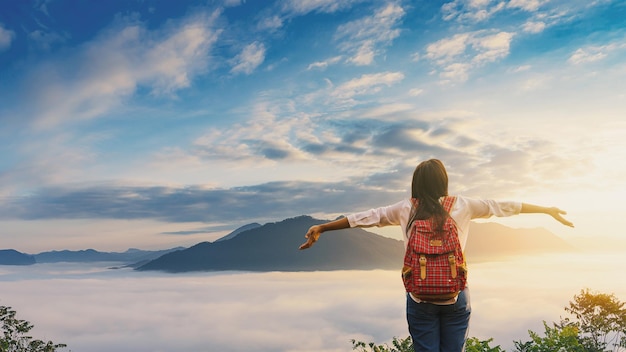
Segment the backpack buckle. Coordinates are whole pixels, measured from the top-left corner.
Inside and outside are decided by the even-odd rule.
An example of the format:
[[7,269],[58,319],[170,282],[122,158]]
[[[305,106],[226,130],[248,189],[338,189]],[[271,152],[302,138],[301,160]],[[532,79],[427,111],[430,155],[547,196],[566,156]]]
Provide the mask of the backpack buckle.
[[427,259],[425,255],[420,255],[419,259],[420,271],[420,277],[422,280],[426,278],[426,267]]
[[448,257],[448,261],[450,266],[451,274],[451,276],[454,280],[457,276],[457,270],[456,259],[454,255],[454,254],[450,253]]

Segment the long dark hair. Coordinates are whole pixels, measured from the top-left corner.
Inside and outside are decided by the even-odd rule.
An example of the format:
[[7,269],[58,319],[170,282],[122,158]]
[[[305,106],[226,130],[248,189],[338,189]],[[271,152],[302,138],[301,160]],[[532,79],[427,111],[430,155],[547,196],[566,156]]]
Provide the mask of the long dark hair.
[[448,195],[448,176],[445,168],[442,162],[437,159],[431,159],[422,162],[417,166],[413,174],[411,190],[411,197],[417,199],[418,203],[417,207],[413,204],[409,221],[405,230],[407,234],[412,224],[416,220],[428,219],[433,218],[436,225],[436,231],[443,231],[443,226],[449,214],[439,202],[439,198]]

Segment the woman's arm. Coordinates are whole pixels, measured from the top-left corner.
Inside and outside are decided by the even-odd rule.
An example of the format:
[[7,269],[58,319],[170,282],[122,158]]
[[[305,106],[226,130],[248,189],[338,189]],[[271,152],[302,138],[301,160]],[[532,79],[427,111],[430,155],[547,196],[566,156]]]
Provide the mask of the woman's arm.
[[545,207],[526,203],[522,203],[522,205],[520,213],[543,213],[547,214],[551,216],[556,220],[560,222],[564,225],[571,227],[574,227],[573,223],[563,218],[561,214],[566,215],[566,212],[556,207]]
[[347,218],[346,217],[333,221],[310,227],[305,236],[305,238],[308,240],[298,248],[301,250],[306,249],[310,247],[318,240],[322,232],[351,228]]
[[306,249],[312,246],[319,238],[322,232],[358,227],[364,228],[376,226],[379,227],[393,225],[405,225],[407,215],[411,208],[411,204],[409,200],[404,200],[391,205],[382,207],[348,215],[347,217],[332,221],[323,224],[312,226],[304,236],[308,241],[301,245],[300,249]]

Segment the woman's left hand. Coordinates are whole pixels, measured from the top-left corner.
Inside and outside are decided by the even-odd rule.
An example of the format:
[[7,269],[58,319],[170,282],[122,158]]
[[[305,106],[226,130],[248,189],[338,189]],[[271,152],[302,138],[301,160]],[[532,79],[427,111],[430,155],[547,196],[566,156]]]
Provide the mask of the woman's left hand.
[[556,207],[551,207],[550,209],[549,207],[547,213],[553,217],[556,220],[560,222],[565,226],[574,227],[573,223],[567,220],[561,216],[561,214],[565,215],[568,213]]

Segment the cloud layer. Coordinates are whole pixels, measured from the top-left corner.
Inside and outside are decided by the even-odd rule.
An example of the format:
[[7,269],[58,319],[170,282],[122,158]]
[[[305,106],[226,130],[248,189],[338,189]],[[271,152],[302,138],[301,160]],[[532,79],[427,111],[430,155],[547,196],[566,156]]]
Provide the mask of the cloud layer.
[[[405,317],[405,297],[398,273],[391,271],[347,271],[300,273],[202,273],[178,275],[108,270],[101,267],[90,268],[75,264],[40,264],[33,267],[0,267],[3,292],[1,304],[13,307],[18,313],[18,317],[34,324],[33,336],[65,343],[73,350],[90,351],[130,350],[137,351],[205,350],[226,351],[345,351],[351,349],[350,339],[381,343],[389,342],[393,336],[403,338],[408,336]],[[473,312],[470,335],[483,339],[494,338],[494,342],[509,350],[513,340],[528,340],[528,329],[543,334],[542,319],[549,323],[566,316],[563,307],[584,288],[604,293],[613,293],[623,302],[626,296],[626,285],[616,285],[614,278],[619,277],[624,258],[623,254],[609,255],[603,254],[580,261],[580,254],[546,255],[494,263],[470,264],[470,280]],[[591,269],[603,275],[579,275]],[[559,268],[546,273],[545,267]],[[244,330],[247,338],[239,338]]]

